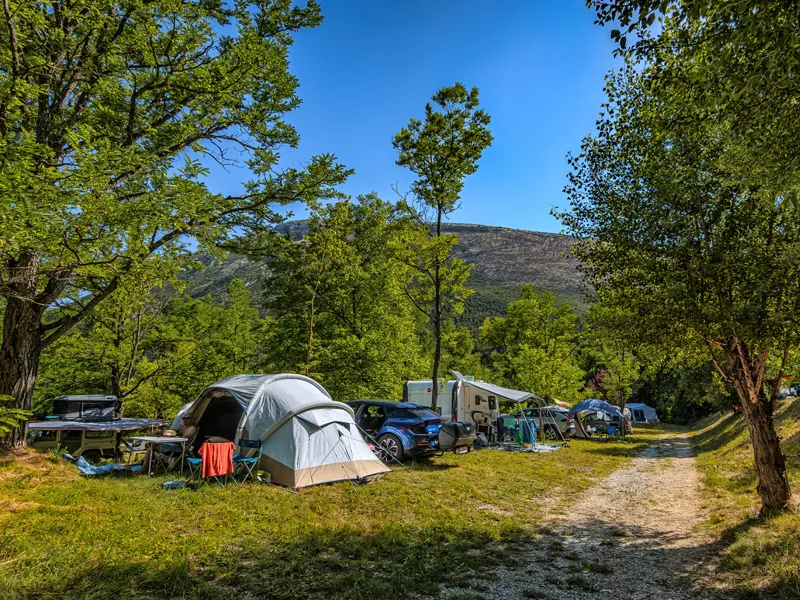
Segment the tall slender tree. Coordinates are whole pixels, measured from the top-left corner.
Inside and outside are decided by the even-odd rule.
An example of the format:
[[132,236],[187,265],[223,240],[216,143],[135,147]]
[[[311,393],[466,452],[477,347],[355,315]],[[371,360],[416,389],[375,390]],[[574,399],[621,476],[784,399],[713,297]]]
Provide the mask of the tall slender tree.
[[479,159],[493,139],[488,127],[491,117],[479,107],[478,88],[468,90],[461,82],[437,91],[425,108],[425,121],[414,119],[394,137],[393,145],[398,154],[397,164],[408,168],[418,178],[410,185],[413,203],[409,205],[418,221],[427,225],[428,235],[435,238],[427,251],[416,254],[427,259],[410,262],[416,270],[422,288],[431,288],[431,294],[417,293],[413,299],[418,308],[427,316],[432,326],[435,344],[432,371],[432,410],[437,409],[439,368],[442,354],[443,324],[451,307],[459,307],[465,298],[464,269],[451,258],[451,249],[457,242],[457,235],[443,236],[442,226],[445,219],[458,208],[465,178],[477,171]]
[[[283,119],[299,102],[296,79],[289,73],[288,51],[294,33],[321,23],[320,9],[313,0],[304,6],[285,0],[223,2],[203,0],[55,0],[36,2],[4,0],[0,38],[0,297],[5,301],[0,358],[0,394],[13,395],[17,408],[28,409],[42,351],[60,338],[130,278],[138,278],[153,265],[181,260],[189,237],[205,249],[226,242],[232,230],[262,226],[275,218],[274,205],[336,196],[334,187],[349,174],[330,154],[314,158],[304,170],[278,170],[278,148],[298,144],[297,131]],[[253,175],[240,194],[224,195],[208,189],[202,160],[246,167]],[[13,446],[24,441],[24,428],[17,428],[1,442]]]

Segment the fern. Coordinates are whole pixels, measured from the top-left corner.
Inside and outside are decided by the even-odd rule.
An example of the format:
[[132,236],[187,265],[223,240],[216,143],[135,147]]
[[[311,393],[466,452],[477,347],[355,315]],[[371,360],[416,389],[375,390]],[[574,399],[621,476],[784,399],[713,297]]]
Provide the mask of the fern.
[[14,401],[13,397],[5,395],[0,395],[0,437],[4,436],[10,432],[19,425],[19,423],[31,417],[31,412],[14,407],[3,406],[6,404]]

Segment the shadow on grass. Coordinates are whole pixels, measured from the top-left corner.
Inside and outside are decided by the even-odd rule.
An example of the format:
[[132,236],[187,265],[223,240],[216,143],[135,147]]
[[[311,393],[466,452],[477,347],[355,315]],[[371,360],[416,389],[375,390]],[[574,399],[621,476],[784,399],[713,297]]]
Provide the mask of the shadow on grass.
[[[496,545],[496,540],[468,525],[462,528],[413,528],[392,525],[372,534],[321,528],[298,537],[290,543],[269,541],[257,535],[231,539],[228,548],[196,558],[189,554],[175,553],[159,560],[133,556],[126,565],[96,561],[92,564],[76,565],[68,577],[52,578],[43,573],[41,578],[21,589],[5,590],[8,598],[66,599],[101,598],[180,598],[195,599],[244,598],[294,599],[301,598],[385,599],[422,595],[438,595],[439,583],[445,579],[479,577],[489,569],[514,561],[501,553],[481,552],[489,545]],[[519,529],[505,531],[504,540],[513,545],[530,541],[530,535]]]
[[729,414],[712,427],[703,432],[697,433],[690,437],[692,445],[697,453],[701,453],[712,452],[730,444],[738,437],[747,431],[746,423],[743,415]]
[[[734,589],[736,598],[759,600],[794,600],[800,597],[800,569],[797,564],[797,555],[800,550],[796,526],[787,525],[782,521],[784,517],[793,518],[788,514],[777,513],[772,515],[750,518],[735,526],[725,529],[720,536],[720,542],[724,547],[720,564],[723,569],[734,574],[739,581]],[[766,583],[763,576],[766,571],[770,574]]]

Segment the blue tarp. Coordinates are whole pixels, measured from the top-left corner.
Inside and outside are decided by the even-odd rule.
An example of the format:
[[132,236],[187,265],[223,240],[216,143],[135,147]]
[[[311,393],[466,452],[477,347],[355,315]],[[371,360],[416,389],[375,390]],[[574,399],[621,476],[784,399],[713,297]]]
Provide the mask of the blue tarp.
[[579,412],[592,411],[608,414],[621,419],[625,419],[618,408],[600,399],[588,399],[579,403],[570,410],[568,414],[572,415]]
[[141,467],[138,465],[128,466],[114,463],[110,463],[99,466],[92,466],[82,456],[76,459],[72,456],[68,454],[62,455],[69,460],[75,463],[80,472],[84,475],[91,476],[103,475],[121,471],[124,472],[132,472],[137,470]]

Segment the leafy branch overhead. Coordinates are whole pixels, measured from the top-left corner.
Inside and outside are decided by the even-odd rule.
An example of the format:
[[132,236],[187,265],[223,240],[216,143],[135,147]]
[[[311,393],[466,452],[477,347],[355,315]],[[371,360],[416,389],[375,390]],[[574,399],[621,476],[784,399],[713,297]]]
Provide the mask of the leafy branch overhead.
[[[9,0],[4,3],[4,25],[0,31],[0,296],[7,301],[0,359],[0,392],[12,394],[21,406],[28,406],[39,354],[130,280],[145,277],[147,272],[175,273],[191,240],[210,252],[244,231],[258,229],[279,220],[274,207],[300,201],[310,203],[341,196],[335,188],[351,173],[330,154],[312,157],[304,168],[281,168],[280,148],[297,146],[298,133],[285,116],[299,104],[298,81],[289,71],[288,51],[296,32],[321,24],[320,7],[312,0],[303,6],[286,0],[239,2],[148,0],[85,0],[32,3]],[[208,187],[206,180],[210,167],[247,169],[251,176],[238,193],[221,194]],[[62,315],[44,317],[49,308],[59,303],[67,308]]]

